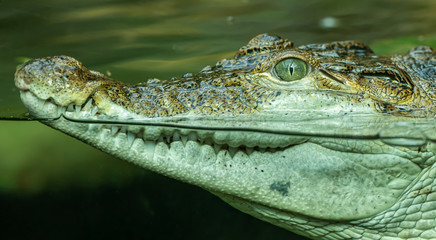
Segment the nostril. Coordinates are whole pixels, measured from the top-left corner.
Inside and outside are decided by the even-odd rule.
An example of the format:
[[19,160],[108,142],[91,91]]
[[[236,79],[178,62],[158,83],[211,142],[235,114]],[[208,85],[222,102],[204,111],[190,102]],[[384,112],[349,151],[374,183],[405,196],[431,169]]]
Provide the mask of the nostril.
[[53,70],[53,63],[50,61],[43,58],[38,59],[33,59],[26,62],[19,67],[18,68],[15,73],[15,84],[18,89],[23,90],[29,90],[30,86],[31,85],[45,74]]
[[34,74],[39,71],[44,67],[44,64],[40,62],[42,61],[39,59],[32,59],[34,60],[30,60],[22,65],[19,70],[21,70],[26,74]]

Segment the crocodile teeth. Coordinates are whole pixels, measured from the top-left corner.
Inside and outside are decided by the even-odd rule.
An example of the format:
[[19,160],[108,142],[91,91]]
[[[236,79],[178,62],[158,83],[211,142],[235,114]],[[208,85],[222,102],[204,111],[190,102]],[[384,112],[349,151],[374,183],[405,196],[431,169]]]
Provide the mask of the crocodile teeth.
[[[220,138],[215,138],[213,134],[198,134],[193,130],[179,129],[176,127],[172,130],[172,134],[162,134],[162,130],[153,130],[141,125],[134,126],[128,125],[114,125],[118,123],[110,123],[106,125],[103,123],[98,123],[98,120],[110,121],[114,119],[103,113],[99,114],[99,109],[91,97],[82,105],[76,105],[72,103],[67,106],[59,106],[53,99],[41,100],[37,102],[41,109],[50,109],[64,115],[64,117],[66,112],[74,118],[81,118],[81,120],[94,120],[94,123],[89,123],[89,129],[96,133],[103,129],[105,133],[117,137],[124,142],[125,146],[133,147],[136,138],[145,144],[145,151],[152,156],[154,156],[154,151],[157,144],[166,144],[169,148],[172,142],[179,142],[186,146],[189,140],[202,145],[210,145],[217,155],[221,152],[226,151],[233,158],[239,150],[250,156],[254,151],[263,153],[268,152],[275,152],[281,148],[271,147],[246,147],[237,143],[229,145],[225,143],[224,139]],[[149,130],[151,134],[147,135]],[[118,133],[124,133],[125,135],[120,134]],[[156,136],[156,133],[161,134]]]
[[81,106],[79,105],[74,105],[75,107],[75,114],[78,115],[79,115],[81,110]]
[[146,152],[147,156],[149,159],[153,159],[156,145],[156,143],[152,141],[145,141],[144,144],[145,154]]
[[119,126],[113,125],[112,124],[111,131],[114,136],[116,133],[117,133],[119,128],[117,127]]
[[94,106],[91,111],[91,116],[94,116],[98,111],[98,107],[96,106]]
[[260,147],[259,150],[261,153],[265,153],[266,152],[266,148],[262,147]]
[[197,135],[194,133],[189,133],[188,138],[190,141],[197,141]]
[[252,147],[247,147],[246,150],[247,155],[249,155],[254,152],[254,148]]
[[180,134],[176,131],[175,133],[174,131],[173,137],[173,141],[180,141]]
[[184,146],[185,144],[186,146],[186,144],[188,140],[188,136],[181,136],[181,140]]
[[129,147],[132,147],[134,141],[136,137],[135,136],[133,133],[129,132],[127,135],[127,139]]
[[213,144],[214,149],[216,154],[218,154],[222,147],[222,145],[218,144]]
[[[124,139],[127,146],[132,147],[137,137],[146,144],[146,152],[152,156],[154,155],[154,150],[157,144],[165,144],[169,147],[171,143],[179,141],[185,146],[187,145],[188,141],[192,141],[202,145],[207,145],[211,146],[217,155],[222,151],[226,151],[233,158],[239,150],[249,155],[256,151],[263,153],[268,152],[274,152],[278,150],[276,148],[262,147],[231,146],[224,143],[222,139],[215,139],[215,137],[206,135],[199,135],[195,132],[180,130],[176,128],[173,130],[172,134],[163,134],[155,139],[150,140],[150,136],[154,136],[153,130],[151,135],[147,135],[146,127],[142,128],[138,126],[133,127],[125,125],[114,125],[116,124],[105,125],[101,123],[97,123],[93,124],[89,123],[91,128],[96,132],[102,129],[107,129],[112,136],[121,137]],[[43,100],[39,101],[40,108],[47,108],[57,106],[57,113],[62,114],[68,113],[72,118],[84,118],[83,120],[91,119],[92,120],[111,120],[113,119],[105,114],[99,114],[99,109],[92,98],[90,98],[82,105],[76,105],[72,103],[67,106],[60,106],[55,103],[53,99]],[[127,134],[125,136],[119,135],[121,133]]]
[[126,126],[122,126],[120,130],[121,133],[126,133],[127,131],[127,127]]
[[74,110],[74,104],[69,104],[67,108],[68,113],[69,112],[73,112]]
[[84,109],[91,109],[93,100],[91,97],[86,103],[84,107]]
[[232,158],[234,157],[238,150],[238,148],[234,147],[229,147],[228,149],[229,153]]

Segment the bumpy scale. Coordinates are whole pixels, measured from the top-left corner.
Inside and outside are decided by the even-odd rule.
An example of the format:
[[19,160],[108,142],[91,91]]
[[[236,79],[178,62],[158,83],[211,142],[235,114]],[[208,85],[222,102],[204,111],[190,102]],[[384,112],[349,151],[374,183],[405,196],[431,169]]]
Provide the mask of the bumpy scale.
[[[88,69],[75,59],[66,56],[50,57],[32,60],[20,67],[15,74],[15,82],[24,103],[33,115],[48,119],[44,123],[118,157],[143,167],[207,189],[235,207],[256,217],[314,239],[436,239],[436,151],[434,118],[436,114],[436,54],[430,47],[422,46],[412,49],[407,55],[377,56],[364,44],[352,41],[315,44],[294,47],[293,43],[278,37],[263,34],[256,37],[238,51],[233,58],[221,60],[214,66],[207,66],[197,74],[190,74],[170,80],[151,79],[136,85],[125,84]],[[398,136],[389,131],[391,124],[402,127],[412,126],[399,137],[382,139],[383,136]],[[380,138],[367,136],[367,131],[381,131]],[[356,125],[360,120],[365,124]]]

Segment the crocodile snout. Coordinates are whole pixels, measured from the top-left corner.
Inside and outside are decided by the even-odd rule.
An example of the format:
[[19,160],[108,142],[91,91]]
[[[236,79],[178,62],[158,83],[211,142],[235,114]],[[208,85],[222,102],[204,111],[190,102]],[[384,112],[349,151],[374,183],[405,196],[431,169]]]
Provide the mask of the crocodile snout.
[[90,95],[100,86],[105,82],[111,80],[102,74],[97,72],[88,70],[87,68],[83,67],[82,63],[71,57],[63,56],[56,56],[31,60],[19,67],[15,74],[15,86],[22,91],[30,91],[39,98],[45,100],[51,98],[56,103],[62,106],[66,106],[71,103],[82,105]]

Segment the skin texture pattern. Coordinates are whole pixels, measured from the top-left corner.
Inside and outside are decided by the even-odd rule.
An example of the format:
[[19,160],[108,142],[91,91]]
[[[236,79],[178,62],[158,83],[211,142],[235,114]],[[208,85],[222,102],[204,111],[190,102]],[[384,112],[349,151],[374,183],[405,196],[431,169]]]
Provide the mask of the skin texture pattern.
[[236,208],[253,216],[313,239],[436,239],[436,233],[436,100],[436,54],[429,46],[419,46],[402,55],[376,56],[366,44],[350,41],[295,46],[291,41],[262,33],[254,38],[231,58],[221,60],[213,66],[206,66],[199,73],[166,80],[151,79],[135,85],[124,84],[95,71],[89,70],[72,57],[59,56],[34,59],[22,65],[15,74],[15,83],[29,112],[50,126],[117,157],[154,171],[201,187],[215,194]]

